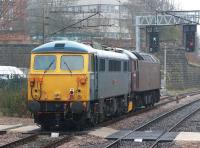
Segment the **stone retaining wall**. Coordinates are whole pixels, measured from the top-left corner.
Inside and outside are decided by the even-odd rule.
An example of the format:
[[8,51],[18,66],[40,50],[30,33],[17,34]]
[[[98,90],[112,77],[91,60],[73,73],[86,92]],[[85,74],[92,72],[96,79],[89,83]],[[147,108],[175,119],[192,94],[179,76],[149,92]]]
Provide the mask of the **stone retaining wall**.
[[[167,88],[172,89],[180,89],[197,88],[199,87],[200,89],[200,67],[195,66],[188,64],[187,58],[186,58],[184,49],[167,49]],[[160,60],[161,62],[161,67],[163,71],[164,59],[164,50],[160,50],[159,52],[155,54]],[[163,78],[163,73],[162,76]]]

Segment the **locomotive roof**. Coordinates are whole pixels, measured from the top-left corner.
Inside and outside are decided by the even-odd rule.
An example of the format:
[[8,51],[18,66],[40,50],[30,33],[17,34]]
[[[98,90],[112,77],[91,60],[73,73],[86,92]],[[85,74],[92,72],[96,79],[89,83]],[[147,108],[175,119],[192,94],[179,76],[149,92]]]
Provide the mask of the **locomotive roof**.
[[105,58],[110,58],[120,60],[129,60],[128,56],[127,55],[123,53],[119,53],[111,51],[97,50],[96,49],[98,57]]
[[32,53],[41,53],[58,52],[73,52],[90,53],[95,52],[95,50],[91,47],[77,42],[71,41],[56,41],[48,43],[47,43],[40,46],[32,50]]
[[136,56],[131,52],[125,49],[120,48],[116,48],[117,51],[123,53],[127,55],[132,59],[137,60],[138,59],[137,56]]
[[91,47],[91,46],[76,42],[72,41],[68,41],[66,40],[64,41],[56,41],[44,44],[32,50],[32,53],[53,53],[57,52],[68,53],[95,53],[99,56],[97,57],[106,58],[119,59],[123,60],[127,60],[129,59],[127,55],[123,53],[118,53],[111,51],[107,51],[95,49]]
[[140,53],[140,54],[143,58],[144,60],[152,63],[160,63],[160,61],[154,56],[150,54],[146,53]]

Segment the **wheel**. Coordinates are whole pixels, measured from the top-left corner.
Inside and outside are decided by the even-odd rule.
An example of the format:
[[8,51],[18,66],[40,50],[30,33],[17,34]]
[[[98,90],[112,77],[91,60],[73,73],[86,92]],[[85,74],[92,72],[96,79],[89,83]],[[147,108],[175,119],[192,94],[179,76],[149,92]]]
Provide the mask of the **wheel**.
[[41,124],[41,130],[44,131],[50,131],[52,128],[53,127],[48,124]]
[[81,131],[82,130],[83,130],[86,125],[86,117],[84,113],[80,114],[74,114],[73,117],[74,121],[76,125],[77,130]]
[[92,117],[90,119],[91,126],[93,126],[97,125],[99,121],[98,116],[97,114],[92,114]]

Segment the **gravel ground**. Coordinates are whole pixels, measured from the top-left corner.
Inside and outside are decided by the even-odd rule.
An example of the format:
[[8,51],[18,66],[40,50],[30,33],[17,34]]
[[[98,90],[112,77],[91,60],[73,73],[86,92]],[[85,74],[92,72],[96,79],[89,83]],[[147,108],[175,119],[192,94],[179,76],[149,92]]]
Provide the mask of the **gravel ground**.
[[7,133],[9,134],[1,135],[0,136],[0,146],[4,145],[13,141],[18,140],[23,137],[22,136],[22,135],[18,133]]
[[197,112],[192,116],[180,124],[179,127],[172,131],[179,132],[200,132],[200,111]]
[[151,119],[156,117],[161,114],[175,108],[176,107],[181,106],[196,99],[200,98],[200,95],[196,95],[198,96],[193,96],[188,99],[189,98],[184,98],[180,100],[179,99],[179,103],[174,102],[166,104],[167,105],[160,106],[149,111],[135,116],[130,117],[126,119],[115,123],[110,125],[109,127],[112,128],[120,130],[123,129],[133,129],[137,127],[137,126],[142,124],[146,121],[151,120]]
[[54,142],[58,140],[64,138],[61,136],[57,138],[52,138],[48,136],[44,135],[42,135],[38,137],[32,141],[28,142],[27,143],[22,145],[16,146],[16,148],[35,148],[33,147],[38,148],[44,146],[47,144],[50,144],[48,143]]
[[0,125],[10,125],[17,124],[30,125],[34,125],[34,123],[33,119],[29,118],[23,118],[9,117],[0,116]]
[[161,119],[155,121],[141,129],[143,131],[166,131],[170,129],[172,127],[177,123],[187,116],[189,114],[199,108],[200,104],[200,101],[197,102],[192,104],[179,110],[172,113],[171,113],[165,117]]
[[[189,98],[185,98],[180,100],[178,104],[175,102],[169,103],[165,105],[151,110],[145,113],[140,114],[126,119],[122,121],[117,122],[109,126],[110,128],[119,129],[132,129],[138,126],[144,122],[153,118],[157,116],[178,106],[180,106],[187,103],[192,101],[200,97],[200,95],[196,95],[198,96],[193,96]],[[81,148],[89,148],[100,148],[104,147],[110,143],[112,143],[111,142],[101,138],[100,137],[90,136],[85,136],[77,137],[73,140],[72,140],[59,148],[62,148],[67,147],[71,148],[75,147],[76,148],[80,147]],[[121,147],[148,147],[150,143],[146,143],[141,145],[141,143],[134,143],[130,144],[123,143]],[[180,147],[183,145],[179,144],[168,144],[170,143],[166,144],[168,145],[167,147],[171,145],[175,147]],[[198,143],[192,144],[188,143],[187,142],[188,146],[193,146],[197,145],[198,147]]]
[[82,136],[75,136],[71,141],[64,144],[64,145],[57,147],[60,148],[67,148],[65,147],[70,148],[93,148],[93,147],[97,148],[101,148],[105,146],[110,143],[111,142],[109,142],[105,139],[98,137],[88,135],[84,135]]

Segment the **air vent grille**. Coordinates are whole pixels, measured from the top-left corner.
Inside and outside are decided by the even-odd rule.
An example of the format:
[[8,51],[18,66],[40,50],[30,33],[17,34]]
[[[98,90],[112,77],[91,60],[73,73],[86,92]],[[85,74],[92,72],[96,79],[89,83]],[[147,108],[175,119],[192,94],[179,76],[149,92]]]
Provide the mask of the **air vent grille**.
[[65,44],[61,43],[57,43],[56,45],[55,43],[55,48],[64,48],[65,46]]

